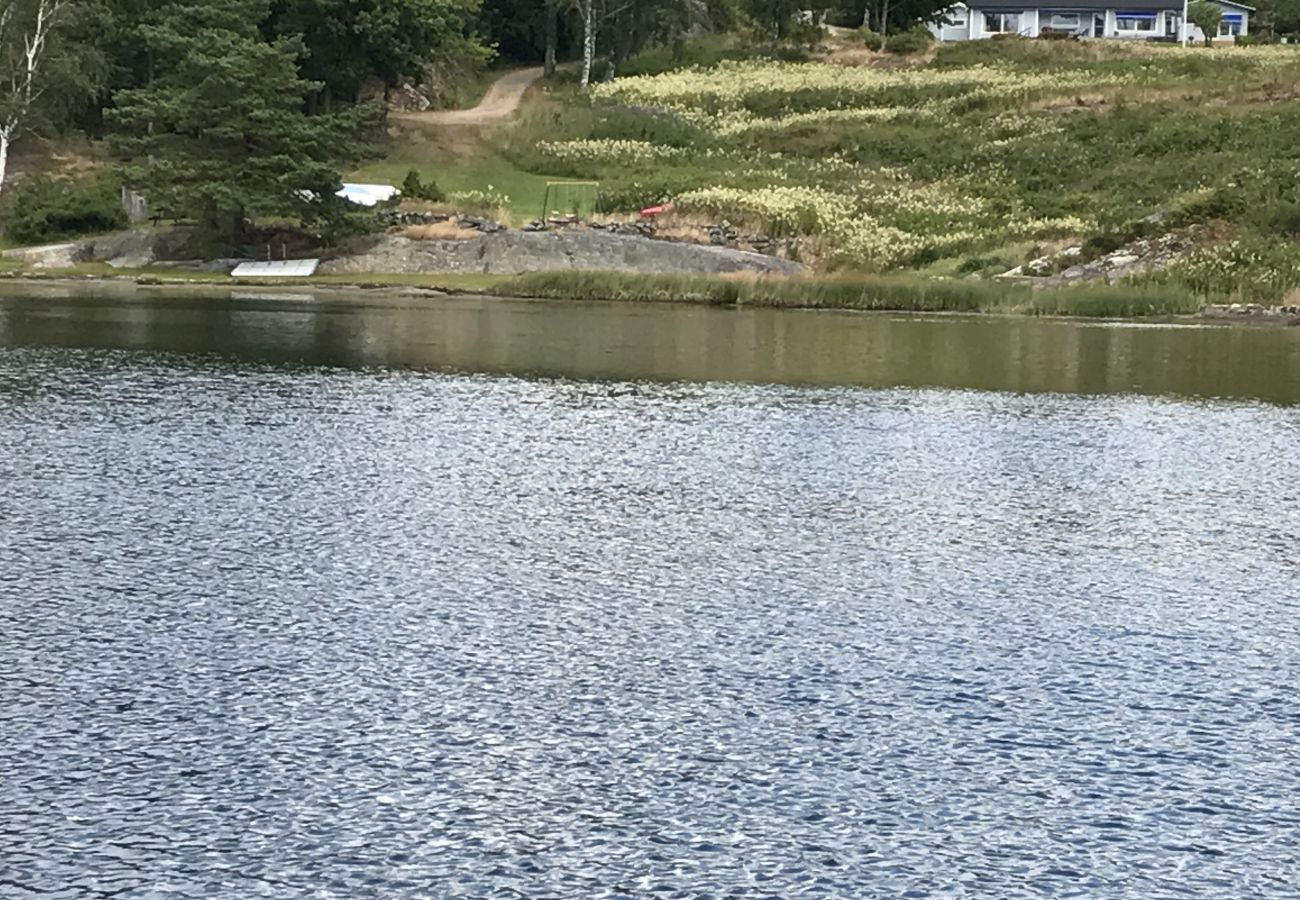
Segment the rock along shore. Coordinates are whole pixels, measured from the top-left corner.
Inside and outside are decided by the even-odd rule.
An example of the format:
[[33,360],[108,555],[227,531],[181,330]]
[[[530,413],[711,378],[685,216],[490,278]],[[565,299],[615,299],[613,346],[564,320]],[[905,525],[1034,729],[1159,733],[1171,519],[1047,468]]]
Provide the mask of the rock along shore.
[[326,274],[377,272],[404,273],[477,273],[505,275],[558,270],[607,270],[656,274],[715,274],[744,273],[795,275],[805,272],[803,265],[784,259],[725,247],[655,240],[644,237],[584,229],[551,231],[507,231],[479,234],[465,240],[413,240],[401,235],[386,235],[366,251],[326,261],[319,270]]

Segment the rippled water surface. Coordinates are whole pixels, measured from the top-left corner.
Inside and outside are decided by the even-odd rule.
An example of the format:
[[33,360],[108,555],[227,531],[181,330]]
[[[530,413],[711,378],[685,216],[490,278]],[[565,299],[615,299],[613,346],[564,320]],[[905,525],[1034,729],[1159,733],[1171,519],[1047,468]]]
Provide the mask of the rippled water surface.
[[435,373],[105,347],[106,340],[26,340],[11,329],[0,343],[0,896],[127,897],[1294,897],[1300,880],[1300,579],[1295,562],[1300,523],[1300,411],[1256,402],[903,389],[567,380]]

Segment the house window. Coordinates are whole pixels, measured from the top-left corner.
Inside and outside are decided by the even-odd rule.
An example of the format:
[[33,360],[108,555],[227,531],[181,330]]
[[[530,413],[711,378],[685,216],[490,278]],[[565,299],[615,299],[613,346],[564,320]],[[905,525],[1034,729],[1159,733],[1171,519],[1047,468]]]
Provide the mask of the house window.
[[1116,19],[1118,32],[1155,32],[1156,18],[1155,13],[1138,13],[1127,12],[1117,15]]
[[986,33],[994,34],[1009,33],[1020,33],[1020,13],[984,13],[984,29]]
[[965,10],[954,10],[949,13],[946,18],[947,24],[951,27],[961,27],[963,28],[967,26],[967,16]]
[[1241,15],[1229,15],[1225,14],[1220,22],[1218,34],[1219,37],[1234,37],[1242,34],[1243,18]]
[[1081,24],[1080,19],[1080,15],[1076,14],[1062,13],[1054,13],[1050,16],[1049,23],[1049,27],[1053,29],[1068,30],[1073,30],[1079,28]]

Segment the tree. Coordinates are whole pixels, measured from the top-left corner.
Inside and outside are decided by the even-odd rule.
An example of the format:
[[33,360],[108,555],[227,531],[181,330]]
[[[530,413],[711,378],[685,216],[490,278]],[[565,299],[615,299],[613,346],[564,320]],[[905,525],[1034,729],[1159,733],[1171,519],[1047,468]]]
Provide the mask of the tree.
[[845,19],[861,23],[884,35],[896,30],[904,30],[918,23],[932,22],[941,19],[952,5],[951,0],[844,0],[838,11]]
[[581,24],[582,42],[582,59],[580,73],[580,84],[583,89],[587,88],[590,83],[596,48],[599,23],[598,8],[602,5],[601,0],[574,0]]
[[1193,0],[1188,4],[1187,11],[1188,22],[1199,28],[1203,33],[1205,45],[1209,46],[1217,34],[1222,20],[1223,12],[1222,8],[1205,0]]
[[0,12],[0,192],[7,173],[9,155],[13,142],[27,125],[34,105],[45,88],[43,69],[52,37],[70,5],[68,0],[3,0],[4,5]]
[[611,78],[630,56],[649,44],[656,43],[674,45],[694,25],[708,26],[708,10],[689,0],[640,0],[616,8],[608,15],[610,39],[607,50],[609,61],[607,77]]
[[801,0],[748,0],[748,10],[754,22],[762,32],[772,37],[774,41],[784,40],[789,33],[796,15],[805,8],[806,4]]
[[1251,16],[1250,29],[1253,34],[1266,34],[1271,37],[1288,36],[1300,34],[1300,0],[1262,0],[1258,5],[1258,14]]
[[336,101],[357,102],[365,82],[373,76],[388,90],[406,80],[418,81],[436,49],[451,40],[460,40],[478,8],[478,0],[274,0],[266,28],[270,38],[301,36],[307,53],[302,65],[304,77],[320,83],[319,99],[325,111],[333,108]]
[[306,115],[304,100],[320,86],[300,77],[297,64],[304,51],[300,37],[265,40],[258,28],[267,16],[267,0],[192,0],[168,5],[140,33],[154,60],[154,77],[147,85],[118,93],[111,116],[127,182],[146,193],[154,207],[197,216],[212,237],[239,244],[246,216],[255,214],[311,216],[313,206],[332,199],[340,180],[335,165],[358,151],[356,117]]

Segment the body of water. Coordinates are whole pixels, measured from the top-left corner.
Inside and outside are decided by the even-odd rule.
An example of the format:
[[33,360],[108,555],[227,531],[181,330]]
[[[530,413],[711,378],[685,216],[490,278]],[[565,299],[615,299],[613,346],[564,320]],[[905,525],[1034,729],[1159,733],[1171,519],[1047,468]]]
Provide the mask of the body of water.
[[939,320],[678,308],[503,303],[22,295],[0,304],[0,897],[1292,897],[1300,880],[1300,575],[1295,560],[1300,511],[1297,336],[1288,330],[1103,327],[1021,320]]

